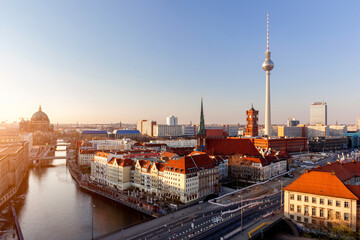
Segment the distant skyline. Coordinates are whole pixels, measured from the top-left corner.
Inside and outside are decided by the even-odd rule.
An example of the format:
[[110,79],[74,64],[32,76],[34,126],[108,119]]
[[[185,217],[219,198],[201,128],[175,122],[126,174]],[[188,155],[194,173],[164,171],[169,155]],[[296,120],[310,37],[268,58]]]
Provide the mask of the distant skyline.
[[271,73],[271,118],[273,124],[285,124],[290,116],[308,124],[310,118],[310,102],[327,101],[329,124],[339,123],[354,124],[360,115],[360,96],[356,92],[360,87],[358,68],[360,51],[359,41],[360,37],[360,1],[354,1],[229,1],[144,1],[19,1],[0,1],[0,77],[2,85],[0,97],[0,120],[16,121],[22,117],[29,118],[37,111],[40,104],[52,123],[134,123],[142,119],[154,120],[165,124],[166,117],[172,115],[177,116],[180,124],[192,122],[198,125],[200,114],[200,98],[204,97],[205,124],[245,124],[246,112],[251,106],[252,101],[259,114],[259,123],[264,124],[265,98],[265,73],[261,67],[266,52],[266,12],[270,17],[270,49],[275,66]]

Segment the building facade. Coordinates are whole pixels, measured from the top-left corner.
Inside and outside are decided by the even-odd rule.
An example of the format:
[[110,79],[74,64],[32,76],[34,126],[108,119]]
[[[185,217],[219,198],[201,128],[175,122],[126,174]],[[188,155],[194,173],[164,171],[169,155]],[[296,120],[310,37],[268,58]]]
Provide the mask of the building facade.
[[[296,180],[288,186],[284,188],[284,216],[309,228],[318,228],[328,230],[336,224],[349,227],[353,231],[357,231],[357,202],[359,199],[354,192],[351,186],[346,185],[333,173],[327,172],[307,171]],[[356,189],[358,186],[354,186]]]
[[312,102],[310,106],[310,125],[327,125],[327,106],[326,102]]

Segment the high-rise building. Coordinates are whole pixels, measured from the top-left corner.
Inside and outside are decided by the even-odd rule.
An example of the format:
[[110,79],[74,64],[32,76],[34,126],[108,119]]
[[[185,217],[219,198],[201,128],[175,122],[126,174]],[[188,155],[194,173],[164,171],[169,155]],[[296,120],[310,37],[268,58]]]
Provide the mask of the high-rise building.
[[262,65],[263,70],[266,71],[266,94],[265,113],[265,135],[269,136],[270,135],[271,127],[271,116],[270,97],[270,71],[274,68],[274,64],[271,60],[271,53],[269,50],[269,16],[267,13],[267,50],[265,53],[266,57],[265,60]]
[[172,116],[168,116],[166,119],[166,124],[170,126],[173,126],[178,125],[178,118],[174,116],[170,115]]
[[245,135],[254,137],[257,136],[258,136],[258,123],[257,125],[258,119],[258,115],[259,111],[255,110],[252,106],[250,110],[246,111],[247,116],[247,120],[246,133]]
[[326,102],[312,102],[310,106],[310,125],[327,125],[327,106]]
[[295,119],[296,118],[289,118],[287,122],[287,126],[290,127],[297,127],[295,126],[299,125],[300,121]]

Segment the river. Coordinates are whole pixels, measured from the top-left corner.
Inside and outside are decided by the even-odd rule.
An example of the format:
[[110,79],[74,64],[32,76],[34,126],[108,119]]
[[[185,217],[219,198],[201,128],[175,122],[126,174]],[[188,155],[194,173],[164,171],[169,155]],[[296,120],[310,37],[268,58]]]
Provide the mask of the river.
[[[48,167],[38,167],[30,168],[27,176],[17,194],[14,198],[15,206],[25,240],[57,239],[61,240],[65,239],[74,240],[91,238],[92,230],[92,214],[91,203],[93,202],[95,206],[93,209],[93,230],[95,236],[124,228],[126,226],[135,224],[149,219],[149,217],[137,211],[102,197],[96,196],[80,189],[72,178],[67,168],[65,158],[66,152],[62,151],[56,151],[54,156],[64,156],[64,159],[55,159]],[[0,239],[17,239],[13,225],[13,217],[8,203],[0,209]],[[60,149],[65,147],[58,147]]]

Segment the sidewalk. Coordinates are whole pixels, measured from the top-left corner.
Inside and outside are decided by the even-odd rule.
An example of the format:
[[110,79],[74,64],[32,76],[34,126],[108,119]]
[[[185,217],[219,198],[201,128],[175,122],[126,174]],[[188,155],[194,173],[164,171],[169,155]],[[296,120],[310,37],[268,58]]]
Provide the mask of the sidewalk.
[[114,240],[123,239],[127,239],[136,235],[144,233],[148,231],[152,231],[157,228],[162,227],[175,219],[177,221],[181,221],[181,219],[191,218],[194,213],[199,213],[203,211],[208,211],[219,207],[212,205],[206,202],[199,204],[195,205],[179,210],[171,214],[168,214],[159,218],[153,219],[135,226],[123,230],[112,234],[108,236],[101,236],[94,238],[97,239],[109,240],[114,239]]
[[[237,235],[234,236],[236,237],[230,236],[235,240],[248,240],[249,238],[249,232],[253,231],[256,228],[264,224],[263,228],[269,225],[282,218],[283,217],[283,213],[281,213],[277,214],[277,215],[263,219],[256,219],[258,220],[254,222],[254,221],[244,226],[243,231],[243,232]],[[237,230],[233,231],[236,235],[238,233],[234,231],[236,231],[240,232],[239,229],[235,229]],[[252,234],[255,235],[255,232]],[[228,238],[223,238],[226,239]]]

